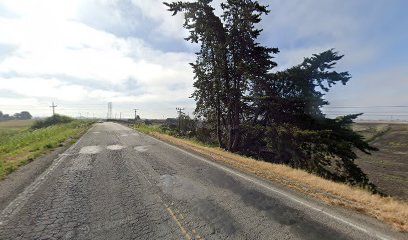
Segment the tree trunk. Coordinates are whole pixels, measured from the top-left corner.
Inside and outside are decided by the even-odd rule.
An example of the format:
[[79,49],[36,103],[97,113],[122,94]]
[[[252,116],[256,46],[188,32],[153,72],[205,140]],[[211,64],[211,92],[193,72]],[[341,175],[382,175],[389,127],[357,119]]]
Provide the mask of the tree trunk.
[[219,104],[220,104],[219,102],[217,103],[218,105],[216,109],[217,113],[216,112],[217,118],[216,128],[217,134],[218,145],[220,148],[224,148],[224,144],[222,140],[221,123],[220,108]]

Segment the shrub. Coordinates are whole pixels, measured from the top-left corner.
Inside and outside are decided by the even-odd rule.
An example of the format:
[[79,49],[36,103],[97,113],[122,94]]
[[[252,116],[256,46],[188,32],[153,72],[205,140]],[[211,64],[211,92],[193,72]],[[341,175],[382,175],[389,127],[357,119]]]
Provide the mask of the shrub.
[[54,115],[54,116],[46,118],[42,120],[39,120],[35,121],[31,128],[34,129],[46,128],[46,127],[58,124],[64,123],[68,123],[72,121],[73,121],[73,119],[67,116],[59,115]]

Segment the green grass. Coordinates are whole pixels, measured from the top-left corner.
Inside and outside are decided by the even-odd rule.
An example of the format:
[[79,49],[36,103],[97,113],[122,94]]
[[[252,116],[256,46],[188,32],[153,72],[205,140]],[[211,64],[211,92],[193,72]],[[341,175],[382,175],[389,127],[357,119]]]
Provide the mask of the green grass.
[[0,121],[0,145],[1,145],[5,142],[11,137],[31,127],[31,126],[34,122],[34,120],[11,120],[7,121]]
[[79,137],[91,126],[92,122],[78,121],[72,121],[71,123],[59,124],[44,128],[34,130],[30,129],[30,125],[26,126],[13,127],[11,124],[0,124],[0,179],[3,179],[5,176],[14,171],[19,167],[26,164],[45,153],[59,146],[70,138],[73,140]]

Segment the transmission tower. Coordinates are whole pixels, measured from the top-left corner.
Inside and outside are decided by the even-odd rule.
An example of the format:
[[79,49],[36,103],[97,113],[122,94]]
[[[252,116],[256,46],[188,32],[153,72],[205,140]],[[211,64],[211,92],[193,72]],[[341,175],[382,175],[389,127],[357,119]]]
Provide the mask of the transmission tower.
[[108,102],[108,112],[107,117],[108,119],[112,119],[112,102]]

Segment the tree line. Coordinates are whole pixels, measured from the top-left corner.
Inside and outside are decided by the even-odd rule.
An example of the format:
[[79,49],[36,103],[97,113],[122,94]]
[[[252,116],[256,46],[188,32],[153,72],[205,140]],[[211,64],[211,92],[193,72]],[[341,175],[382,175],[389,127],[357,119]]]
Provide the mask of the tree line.
[[0,121],[15,120],[25,120],[32,119],[32,115],[27,111],[23,111],[19,113],[16,113],[12,115],[7,114],[3,114],[2,110],[1,112],[0,110]]
[[189,32],[187,41],[199,44],[200,49],[196,54],[195,62],[191,63],[194,73],[194,84],[195,90],[192,96],[196,101],[195,115],[204,120],[209,131],[208,140],[215,140],[220,147],[232,152],[237,152],[267,161],[286,164],[296,168],[301,168],[330,179],[368,187],[375,191],[375,186],[370,183],[367,176],[354,162],[357,157],[355,149],[368,154],[376,149],[368,144],[361,136],[352,130],[350,126],[359,114],[342,116],[335,119],[327,118],[322,112],[321,108],[329,103],[323,96],[336,84],[346,84],[352,76],[347,72],[338,72],[334,70],[335,64],[344,57],[333,49],[307,57],[297,65],[282,71],[274,71],[277,64],[274,60],[274,55],[279,53],[279,48],[263,46],[258,40],[262,30],[256,26],[268,12],[268,7],[254,0],[226,0],[221,5],[222,15],[216,16],[210,0],[197,0],[193,2],[180,2],[164,3],[174,15],[182,13],[185,21],[183,25]]

